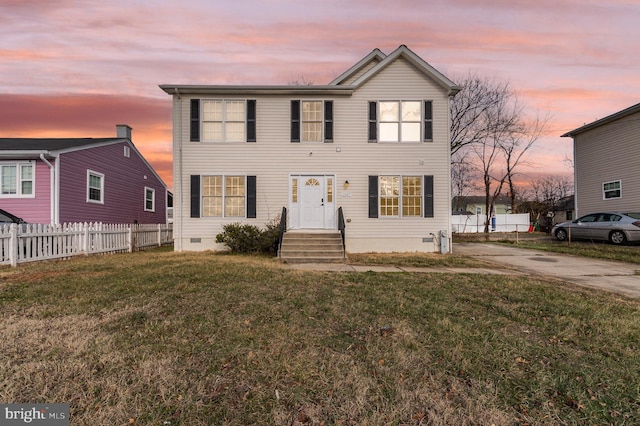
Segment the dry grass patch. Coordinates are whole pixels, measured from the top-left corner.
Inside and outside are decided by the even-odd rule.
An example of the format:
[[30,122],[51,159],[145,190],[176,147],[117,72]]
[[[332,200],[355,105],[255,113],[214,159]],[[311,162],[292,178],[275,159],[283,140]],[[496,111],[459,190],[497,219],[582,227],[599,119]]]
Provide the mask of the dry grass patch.
[[406,425],[493,424],[497,425],[632,424],[640,422],[639,376],[640,303],[590,290],[567,288],[529,277],[392,273],[335,273],[303,272],[282,268],[274,259],[204,253],[147,252],[24,265],[1,277],[0,300],[0,400],[14,402],[65,402],[71,404],[72,424],[110,425],[117,424],[201,425],[287,424],[391,424]]
[[388,265],[418,267],[466,267],[471,268],[486,267],[490,265],[495,268],[496,265],[487,260],[454,254],[424,253],[417,252],[413,253],[352,253],[348,254],[348,263],[356,265]]

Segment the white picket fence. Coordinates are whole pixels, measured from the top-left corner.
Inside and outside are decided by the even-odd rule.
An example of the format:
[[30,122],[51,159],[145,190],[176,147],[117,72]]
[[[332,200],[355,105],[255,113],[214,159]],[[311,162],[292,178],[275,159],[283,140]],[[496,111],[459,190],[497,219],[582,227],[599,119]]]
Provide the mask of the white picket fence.
[[[530,225],[530,217],[528,213],[523,214],[499,214],[494,217],[495,223],[489,217],[489,232],[528,232]],[[486,215],[452,215],[452,232],[457,233],[484,233],[485,223],[487,219]]]
[[8,264],[15,267],[18,263],[71,257],[77,255],[84,255],[113,252],[130,252],[150,247],[157,247],[173,243],[172,225],[157,224],[115,224],[93,223],[72,223],[55,225],[33,224],[22,224],[0,225],[0,264]]

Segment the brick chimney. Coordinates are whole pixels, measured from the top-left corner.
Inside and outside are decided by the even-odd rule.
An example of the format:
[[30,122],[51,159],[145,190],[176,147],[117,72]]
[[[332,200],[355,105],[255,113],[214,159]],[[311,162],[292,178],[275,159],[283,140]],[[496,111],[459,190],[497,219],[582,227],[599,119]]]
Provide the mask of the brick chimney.
[[120,138],[125,138],[130,140],[131,141],[132,128],[129,126],[125,124],[118,124],[116,125],[117,133],[117,137]]

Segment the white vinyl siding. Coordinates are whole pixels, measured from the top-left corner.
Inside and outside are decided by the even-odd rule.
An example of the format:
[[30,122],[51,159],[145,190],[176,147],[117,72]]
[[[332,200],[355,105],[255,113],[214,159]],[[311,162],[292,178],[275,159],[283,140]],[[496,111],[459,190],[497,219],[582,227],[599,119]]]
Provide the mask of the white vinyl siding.
[[[257,218],[242,220],[260,227],[279,217],[283,207],[289,208],[292,195],[290,175],[314,175],[335,176],[333,197],[336,209],[342,207],[347,222],[348,251],[432,251],[436,249],[434,243],[424,243],[423,238],[450,228],[450,223],[448,114],[449,98],[444,89],[434,84],[433,80],[417,72],[415,67],[403,59],[399,59],[369,80],[351,95],[326,95],[322,100],[333,100],[334,144],[291,144],[291,100],[316,101],[317,95],[306,97],[296,94],[292,97],[263,94],[255,97],[260,106],[257,110],[257,144],[226,144],[222,151],[219,144],[189,143],[189,97],[174,102],[174,107],[183,106],[173,131],[179,132],[183,168],[180,179],[176,181],[176,209],[181,208],[182,226],[174,228],[183,234],[184,250],[223,249],[215,243],[215,236],[229,220],[220,216],[190,218],[189,175],[257,175]],[[368,219],[368,175],[391,176],[400,174],[408,176],[434,175],[434,218],[406,217],[381,220]],[[433,101],[433,143],[368,143],[368,101],[373,100],[395,100],[429,99]],[[190,244],[191,238],[201,239],[201,243]],[[349,181],[349,188],[344,187],[344,181]]]

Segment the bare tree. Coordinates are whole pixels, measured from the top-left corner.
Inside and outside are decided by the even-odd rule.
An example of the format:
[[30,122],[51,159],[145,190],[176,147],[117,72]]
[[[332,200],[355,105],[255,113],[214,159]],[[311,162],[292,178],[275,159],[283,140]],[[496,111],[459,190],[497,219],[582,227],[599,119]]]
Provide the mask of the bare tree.
[[541,229],[548,231],[553,223],[553,219],[558,206],[562,200],[573,193],[573,181],[571,177],[559,175],[550,175],[530,181],[530,186],[533,197],[532,204],[539,206],[539,210],[535,220],[540,224]]
[[[463,89],[453,100],[451,106],[452,121],[451,126],[451,151],[453,155],[460,151],[461,155],[470,154],[481,175],[485,198],[485,210],[489,219],[493,211],[496,199],[507,185],[512,200],[512,211],[515,211],[517,190],[514,180],[518,167],[524,163],[526,153],[540,137],[548,120],[538,118],[532,121],[527,121],[524,113],[524,109],[518,101],[517,94],[510,88],[509,83],[491,80],[470,74],[462,84]],[[485,224],[485,232],[489,231],[489,220]]]
[[296,79],[288,82],[288,86],[310,86],[314,85],[314,84],[313,80],[308,80],[305,76],[301,76]]
[[462,90],[453,98],[451,105],[451,123],[450,127],[451,143],[451,151],[452,155],[463,148],[485,140],[491,131],[486,122],[487,115],[494,109],[496,104],[511,96],[511,91],[507,82],[490,80],[471,73],[461,79]]
[[573,182],[570,176],[552,175],[539,178],[531,181],[530,185],[535,201],[546,204],[551,210],[555,207],[562,198],[564,198],[573,193]]
[[511,212],[517,213],[517,199],[519,194],[519,190],[516,186],[514,178],[517,174],[517,167],[525,163],[525,155],[529,150],[539,139],[542,135],[549,120],[549,114],[543,118],[538,117],[528,122],[523,118],[512,128],[513,132],[505,139],[501,145],[501,149],[503,152],[505,163],[509,196],[511,200]]
[[[477,181],[477,173],[473,164],[469,161],[467,152],[460,152],[452,156],[451,173],[452,192],[454,199],[460,201],[460,198],[471,194],[470,193],[478,188]],[[461,205],[457,204],[453,206],[453,210],[457,211],[461,209]]]

